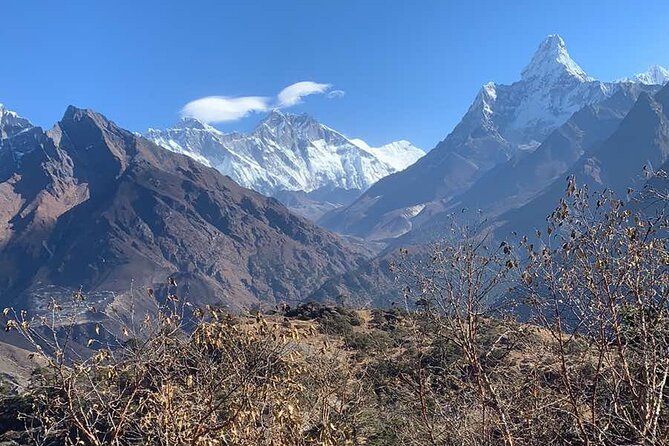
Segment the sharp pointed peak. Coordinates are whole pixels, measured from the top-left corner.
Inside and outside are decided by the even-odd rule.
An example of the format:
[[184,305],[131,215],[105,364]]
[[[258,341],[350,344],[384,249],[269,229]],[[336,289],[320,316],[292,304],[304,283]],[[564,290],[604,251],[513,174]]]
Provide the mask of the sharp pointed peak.
[[28,120],[20,115],[16,112],[8,108],[2,103],[0,103],[0,116],[3,117],[10,117],[28,122]]
[[661,65],[657,64],[652,64],[649,68],[648,72],[649,71],[659,71],[668,72],[669,70],[665,67]]
[[555,33],[546,36],[543,41],[541,45],[557,46],[559,47],[566,48],[566,45],[564,40],[559,34]]
[[63,118],[64,119],[69,119],[73,117],[82,110],[84,110],[71,104],[69,105],[68,105],[64,113]]
[[289,113],[287,113],[280,110],[282,109],[274,108],[268,114],[268,116],[286,116],[291,114]]
[[584,71],[570,56],[563,38],[557,34],[550,34],[540,44],[533,56],[530,62],[523,70],[521,76],[524,81],[536,80],[549,81],[564,76],[568,76],[584,82],[591,80]]
[[80,120],[84,117],[99,118],[97,119],[107,120],[104,116],[90,109],[82,108],[72,105],[68,105],[62,117],[61,121],[76,121]]
[[301,114],[286,112],[280,109],[276,108],[270,111],[266,116],[265,119],[277,118],[286,119],[293,119],[297,117],[311,117],[305,113],[299,113]]
[[13,110],[7,109],[4,105],[0,103],[0,139],[8,138],[17,134],[34,126],[29,120],[21,116]]
[[272,109],[264,116],[260,122],[260,125],[265,124],[277,123],[287,121],[293,116],[289,113],[284,112],[279,109]]
[[649,85],[663,85],[669,82],[669,69],[666,68],[660,65],[655,64],[650,66],[647,70],[641,73],[636,74],[631,80],[637,82]]
[[266,124],[272,126],[285,122],[295,125],[318,124],[318,122],[310,115],[306,113],[297,114],[284,112],[278,109],[272,109],[261,122],[260,125]]
[[488,98],[496,99],[497,91],[497,84],[494,82],[488,82],[482,86],[479,92],[478,96],[479,100],[481,98],[489,99]]
[[80,108],[73,105],[69,105],[60,121],[55,125],[61,129],[86,128],[91,128],[95,127],[101,130],[114,133],[121,135],[132,135],[132,133],[116,124],[116,123],[102,114],[92,109]]
[[19,116],[18,113],[8,108],[2,103],[0,103],[0,113],[6,115]]
[[201,120],[195,117],[189,116],[182,116],[179,120],[174,126],[174,128],[181,129],[190,129],[209,130],[213,128],[212,126]]

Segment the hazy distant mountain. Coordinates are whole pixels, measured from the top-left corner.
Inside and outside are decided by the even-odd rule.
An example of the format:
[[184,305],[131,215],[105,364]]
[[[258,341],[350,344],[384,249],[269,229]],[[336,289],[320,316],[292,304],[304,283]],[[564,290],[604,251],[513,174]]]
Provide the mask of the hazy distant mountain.
[[361,140],[353,140],[305,115],[286,114],[276,110],[268,115],[253,131],[247,134],[236,133],[226,134],[206,124],[190,118],[184,118],[176,127],[165,130],[150,129],[146,134],[147,138],[172,151],[185,154],[229,176],[239,184],[269,196],[285,197],[289,202],[297,197],[286,192],[312,193],[319,190],[323,201],[338,206],[342,191],[354,191],[353,198],[380,179],[392,173],[406,168],[425,153],[406,141],[399,141],[374,149]]
[[[335,231],[375,240],[394,238],[408,232],[437,206],[437,213],[443,204],[464,193],[488,171],[511,160],[519,160],[536,150],[552,132],[564,124],[575,113],[589,105],[598,104],[622,90],[630,90],[630,82],[603,82],[591,79],[570,57],[563,40],[558,35],[550,35],[542,42],[530,62],[522,72],[520,80],[510,85],[490,83],[483,86],[470,108],[455,129],[434,149],[406,170],[382,179],[349,206],[329,212],[318,222]],[[552,176],[569,165],[560,168],[547,173]],[[643,80],[654,81],[656,78],[646,76]],[[489,186],[505,188],[507,184]],[[525,175],[530,173],[516,171],[517,174]]]
[[259,301],[295,301],[305,297],[327,278],[355,267],[362,259],[336,236],[292,214],[277,201],[241,187],[215,170],[184,156],[164,150],[148,140],[122,129],[95,112],[70,107],[60,122],[47,132],[35,127],[4,140],[0,148],[0,301],[28,299],[33,308],[45,305],[50,297],[67,296],[80,287],[103,304],[112,302],[121,305],[133,289],[137,305],[150,305],[152,299],[145,290],[152,286],[161,297],[168,277],[177,277],[179,294],[197,302],[223,302],[235,307]]
[[658,65],[653,65],[647,71],[638,74],[629,79],[630,81],[637,82],[649,85],[663,85],[669,82],[669,69],[663,67]]

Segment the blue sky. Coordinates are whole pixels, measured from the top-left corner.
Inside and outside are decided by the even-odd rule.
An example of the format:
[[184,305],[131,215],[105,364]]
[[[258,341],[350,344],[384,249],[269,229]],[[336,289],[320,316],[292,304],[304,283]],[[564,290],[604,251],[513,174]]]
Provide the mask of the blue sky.
[[[451,131],[485,81],[514,82],[542,39],[551,32],[562,35],[573,58],[593,77],[610,80],[631,75],[654,63],[669,66],[669,1],[467,1],[366,1],[362,0],[182,1],[0,0],[0,102],[47,128],[60,118],[68,104],[96,109],[130,130],[169,126],[179,118],[180,110],[189,102],[206,96],[247,96],[267,98],[270,107],[278,103],[277,93],[300,80],[332,85],[329,90],[342,90],[346,95],[330,99],[324,94],[306,95],[300,103],[285,109],[290,112],[305,112],[352,137],[361,137],[374,145],[405,138],[428,150]],[[248,130],[263,116],[254,112],[246,118],[217,125],[224,130]]]

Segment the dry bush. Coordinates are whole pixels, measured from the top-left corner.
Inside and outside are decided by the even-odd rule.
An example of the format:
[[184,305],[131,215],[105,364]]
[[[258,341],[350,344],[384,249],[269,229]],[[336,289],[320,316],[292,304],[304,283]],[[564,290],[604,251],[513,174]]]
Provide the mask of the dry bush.
[[561,388],[569,401],[568,412],[580,442],[587,444],[666,444],[669,439],[666,386],[669,369],[669,241],[667,237],[668,221],[663,213],[647,216],[630,211],[630,205],[608,193],[591,196],[586,188],[577,188],[575,180],[570,177],[565,198],[550,218],[548,229],[536,247],[526,244],[529,259],[528,268],[523,274],[528,291],[529,302],[536,311],[537,320],[550,334],[556,345],[555,356],[559,365]]
[[[271,317],[235,317],[215,308],[186,311],[171,290],[169,302],[136,325],[133,316],[113,323],[89,325],[92,353],[78,349],[74,332],[81,329],[70,312],[63,323],[56,304],[50,318],[34,321],[24,312],[7,311],[9,329],[20,330],[47,364],[35,375],[29,393],[34,409],[26,415],[32,444],[134,445],[436,445],[669,445],[669,397],[666,386],[669,375],[669,224],[663,211],[666,197],[649,187],[655,214],[652,218],[627,209],[640,204],[618,200],[610,194],[591,196],[570,178],[565,197],[550,218],[547,229],[516,243],[493,241],[478,227],[455,228],[448,240],[434,246],[431,254],[396,266],[406,284],[406,307],[362,312],[310,303]],[[75,293],[75,305],[85,305]]]
[[[400,266],[401,271],[410,284],[405,290],[407,302],[417,306],[406,323],[411,327],[413,356],[397,374],[396,384],[392,386],[395,400],[405,411],[402,444],[462,445],[489,444],[528,444],[519,440],[530,433],[531,418],[542,414],[537,398],[526,399],[533,384],[521,371],[517,363],[518,357],[534,351],[526,346],[536,341],[528,332],[529,328],[507,319],[502,307],[491,305],[517,282],[518,262],[510,245],[504,242],[495,247],[478,228],[453,226],[453,235],[449,240],[434,246],[429,258],[416,264]],[[407,435],[413,431],[420,435]]]
[[[434,246],[430,258],[399,267],[407,283],[407,308],[415,308],[406,322],[411,328],[409,355],[388,359],[377,379],[384,382],[385,397],[394,411],[387,411],[389,426],[396,425],[397,444],[469,445],[484,444],[593,444],[604,445],[637,444],[659,445],[669,443],[669,421],[667,383],[669,372],[669,268],[668,223],[663,211],[649,217],[628,210],[629,205],[607,193],[592,197],[570,177],[565,198],[551,216],[547,230],[533,238],[523,237],[518,244],[491,242],[476,228],[457,231],[446,242]],[[662,194],[653,194],[655,210],[662,199]],[[393,421],[393,414],[403,414]],[[514,312],[505,311],[507,304]]]
[[[47,359],[47,366],[35,375],[29,393],[36,403],[28,420],[31,444],[111,445],[147,444],[164,445],[331,445],[353,444],[356,440],[361,387],[353,378],[353,367],[335,349],[318,345],[315,327],[307,325],[301,328],[268,322],[263,317],[240,319],[213,308],[197,313],[200,317],[185,330],[182,313],[163,307],[154,318],[147,316],[134,334],[124,327],[125,340],[118,339],[112,348],[109,341],[84,360],[57,336],[57,345],[45,345],[50,330],[25,320],[14,320],[10,325],[24,334]],[[88,344],[92,347],[98,343],[94,336]],[[102,334],[98,325],[96,335]]]

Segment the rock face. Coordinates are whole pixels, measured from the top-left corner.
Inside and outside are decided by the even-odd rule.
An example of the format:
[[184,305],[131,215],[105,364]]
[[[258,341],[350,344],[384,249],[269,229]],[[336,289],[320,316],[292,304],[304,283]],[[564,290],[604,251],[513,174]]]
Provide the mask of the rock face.
[[147,305],[147,286],[159,290],[169,277],[176,277],[181,295],[197,302],[221,302],[238,307],[261,301],[296,301],[305,297],[328,277],[349,270],[361,261],[361,255],[351,250],[336,236],[292,214],[277,201],[241,187],[215,170],[184,156],[167,151],[148,140],[122,129],[96,112],[69,107],[61,121],[46,133],[36,126],[3,140],[0,151],[0,299],[3,303],[20,300],[40,307],[40,296],[59,290],[68,295],[80,287],[86,293],[126,297],[132,288]]
[[[625,198],[629,188],[640,191],[648,181],[648,174],[659,169],[666,170],[669,166],[669,84],[653,95],[642,93],[624,119],[610,136],[594,149],[582,157],[562,176],[549,185],[535,198],[522,207],[504,213],[498,219],[504,223],[497,232],[503,234],[511,231],[526,232],[540,226],[544,219],[554,208],[556,203],[564,194],[565,185],[564,176],[574,175],[579,184],[587,184],[593,191],[612,190],[618,197]],[[665,194],[669,184],[663,181],[661,185]]]
[[[392,245],[412,244],[434,240],[442,234],[453,214],[464,209],[475,211],[479,218],[493,220],[506,212],[523,206],[532,200],[557,180],[561,185],[565,174],[582,158],[592,155],[617,129],[640,95],[657,92],[660,87],[628,83],[621,86],[616,94],[598,104],[588,105],[574,114],[567,122],[551,133],[535,151],[511,159],[496,166],[487,172],[463,193],[432,206],[430,213],[424,212],[413,221],[414,228],[407,234],[395,240]],[[624,178],[631,180],[629,176]]]
[[0,104],[0,140],[10,137],[22,131],[33,127],[30,121],[18,115],[17,113],[5,108],[3,104]]
[[165,130],[150,129],[146,134],[147,138],[172,151],[185,154],[229,176],[239,184],[268,196],[283,197],[295,198],[288,192],[315,193],[321,197],[317,204],[339,205],[342,194],[348,191],[356,196],[381,178],[405,168],[422,156],[424,152],[406,141],[399,141],[374,149],[361,140],[351,139],[305,115],[288,114],[275,110],[268,115],[253,131],[247,134],[235,133],[225,134],[210,126],[191,118],[184,118],[176,127]]
[[464,193],[490,170],[514,159],[521,159],[536,150],[547,137],[566,122],[572,115],[585,107],[601,103],[622,90],[629,91],[633,82],[603,82],[591,79],[570,57],[563,40],[558,35],[550,35],[542,42],[530,62],[522,72],[520,80],[510,85],[490,83],[484,85],[462,120],[448,136],[424,157],[403,171],[380,180],[350,206],[332,211],[319,220],[321,224],[336,231],[375,240],[391,239],[409,232],[425,212]]

